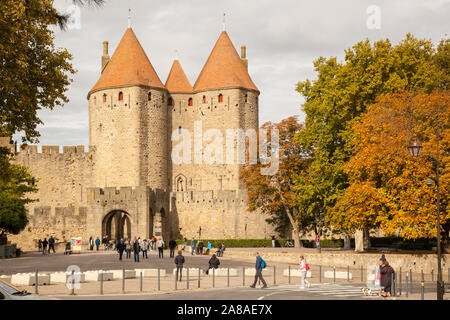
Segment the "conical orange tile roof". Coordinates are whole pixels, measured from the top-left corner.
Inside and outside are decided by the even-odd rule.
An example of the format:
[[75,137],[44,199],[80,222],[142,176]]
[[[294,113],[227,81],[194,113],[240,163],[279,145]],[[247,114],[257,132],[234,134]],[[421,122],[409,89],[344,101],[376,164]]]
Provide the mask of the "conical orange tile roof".
[[239,87],[259,91],[258,89],[251,79],[246,68],[231,41],[227,33],[224,30],[217,41],[194,86],[194,91],[216,89],[234,87]]
[[174,60],[173,64],[168,76],[165,86],[169,92],[178,93],[192,93],[193,89],[186,76],[183,70],[179,61],[178,60]]
[[89,94],[102,89],[127,86],[138,85],[160,88],[165,88],[165,87],[160,80],[141,45],[132,29],[128,28],[121,40],[111,59],[105,68],[98,81],[90,91]]

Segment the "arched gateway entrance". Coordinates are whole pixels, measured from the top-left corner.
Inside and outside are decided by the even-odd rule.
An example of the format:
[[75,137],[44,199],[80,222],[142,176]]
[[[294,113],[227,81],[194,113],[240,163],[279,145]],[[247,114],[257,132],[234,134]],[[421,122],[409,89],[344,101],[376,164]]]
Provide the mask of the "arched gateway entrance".
[[102,237],[106,236],[109,239],[115,240],[126,237],[131,238],[131,222],[129,214],[127,212],[119,210],[115,210],[110,212],[103,218],[102,225]]

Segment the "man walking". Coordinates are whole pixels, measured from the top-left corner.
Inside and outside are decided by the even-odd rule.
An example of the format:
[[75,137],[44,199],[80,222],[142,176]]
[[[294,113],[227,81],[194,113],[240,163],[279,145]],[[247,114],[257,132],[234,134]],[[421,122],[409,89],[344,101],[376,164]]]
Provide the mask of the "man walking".
[[122,256],[125,249],[125,244],[123,239],[121,238],[119,242],[117,243],[116,248],[119,253],[119,260],[122,261]]
[[146,239],[145,238],[142,242],[141,249],[143,257],[142,258],[148,259],[147,253],[148,249],[148,244]]
[[49,248],[48,250],[49,254],[51,249],[52,249],[54,254],[55,252],[55,241],[53,237],[54,236],[50,236],[49,241],[48,239]]
[[125,246],[126,256],[127,259],[131,258],[131,246],[130,241],[126,238],[124,242]]
[[183,257],[182,255],[182,250],[178,251],[178,254],[174,261],[176,266],[176,279],[178,279],[178,274],[179,276],[179,281],[182,281],[182,273],[183,265],[185,261],[184,255]]
[[272,247],[275,248],[275,243],[276,245],[275,239],[276,241],[275,235],[272,235],[271,237],[272,243]]
[[158,250],[159,258],[163,258],[164,242],[162,238],[159,238],[157,242],[157,246]]
[[203,255],[203,252],[204,244],[202,240],[199,240],[197,248],[198,250],[197,249],[197,254],[202,255]]
[[138,241],[135,237],[134,240],[133,245],[134,259],[135,262],[139,262],[140,246]]
[[46,254],[48,242],[46,238],[45,237],[42,243],[43,251],[44,256]]
[[195,245],[195,241],[193,237],[190,244],[191,246],[191,255],[194,255]]
[[262,290],[263,289],[268,287],[262,275],[262,269],[266,267],[266,263],[265,262],[260,256],[258,252],[256,252],[256,263],[255,268],[256,270],[254,282],[250,287],[254,289],[259,278],[263,284]]
[[89,241],[89,245],[91,252],[93,249],[94,245],[94,241],[92,237],[93,236],[90,236]]
[[98,252],[99,250],[100,243],[101,243],[99,238],[97,237],[95,241],[96,249]]
[[174,258],[174,252],[177,245],[176,241],[172,239],[172,240],[169,241],[170,254],[170,258]]
[[38,241],[38,252],[41,252],[42,250],[42,241],[40,238]]
[[212,248],[212,244],[209,240],[207,246],[206,255],[208,255],[209,254]]

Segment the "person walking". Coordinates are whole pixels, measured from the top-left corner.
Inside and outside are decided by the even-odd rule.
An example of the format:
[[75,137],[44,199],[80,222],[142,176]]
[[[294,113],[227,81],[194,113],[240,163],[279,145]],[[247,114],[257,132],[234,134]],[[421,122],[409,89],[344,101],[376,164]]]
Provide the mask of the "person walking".
[[205,254],[208,255],[212,248],[212,244],[209,240],[208,242],[207,249]]
[[151,241],[152,245],[152,250],[156,250],[156,244],[157,240],[155,236],[152,237],[152,243]]
[[272,248],[276,248],[275,247],[276,241],[275,243],[276,240],[275,235],[273,235],[271,236],[272,244]]
[[203,243],[201,246],[200,243],[203,242],[199,239],[198,241],[197,239],[196,250],[196,254],[198,255],[203,253],[201,252],[200,254],[200,246],[203,250]]
[[305,283],[308,287],[308,288],[310,287],[310,283],[308,282],[306,278],[308,269],[309,269],[309,265],[307,264],[306,260],[302,254],[300,257],[300,264],[301,280],[301,284],[300,288],[303,289],[305,288]]
[[40,238],[38,241],[38,252],[41,252],[42,250],[42,241]]
[[121,238],[119,242],[116,245],[116,250],[118,251],[119,255],[119,261],[123,261],[122,260],[123,253],[125,249],[125,244],[123,238]]
[[139,261],[140,247],[139,242],[136,238],[135,236],[133,243],[132,248],[133,246],[134,257],[134,261],[137,262],[141,262]]
[[316,245],[316,248],[320,248],[320,240],[319,235],[316,235],[315,241]]
[[177,245],[176,241],[172,239],[172,240],[169,241],[170,254],[170,258],[174,258],[175,256],[174,251],[175,253],[175,249]]
[[48,242],[46,238],[45,237],[42,243],[43,251],[44,256],[46,254]]
[[250,287],[254,289],[258,280],[259,279],[263,284],[262,290],[263,289],[268,287],[262,275],[262,271],[266,266],[266,264],[264,260],[260,256],[258,252],[256,252],[256,261],[255,268],[256,270],[254,282]]
[[143,260],[145,256],[145,259],[148,259],[147,251],[148,249],[148,243],[146,239],[145,238],[142,242],[141,250],[142,252],[142,256]]
[[199,240],[197,248],[198,248],[197,253],[197,254],[202,255],[203,255],[203,252],[204,244],[202,240]]
[[99,251],[99,247],[101,242],[98,236],[95,241],[96,249],[96,251]]
[[191,255],[194,255],[195,245],[195,241],[193,237],[190,244],[191,248]]
[[381,287],[384,287],[384,292],[382,296],[385,297],[389,297],[391,296],[391,292],[392,280],[394,272],[393,268],[388,264],[390,263],[386,260],[385,259],[384,263],[380,269],[381,276],[380,283]]
[[184,244],[182,248],[182,251],[185,251],[185,249],[188,245],[188,241],[186,237],[184,237]]
[[89,247],[92,252],[94,245],[94,241],[92,236],[90,236],[89,241]]
[[126,238],[124,242],[125,246],[126,256],[127,259],[131,258],[131,246],[130,241]]
[[215,268],[213,269],[217,269],[218,268],[220,264],[220,260],[217,258],[215,254],[214,253],[208,263],[209,265],[208,269],[204,272],[208,275],[209,274],[209,270]]
[[182,256],[182,251],[180,250],[174,260],[176,267],[176,279],[178,279],[178,274],[179,276],[179,281],[183,280],[182,279],[182,274],[183,264],[185,263],[185,259],[183,255]]
[[53,237],[54,236],[50,236],[49,240],[48,241],[49,248],[48,249],[49,254],[51,249],[52,249],[54,254],[55,252],[55,241]]
[[163,258],[164,242],[162,238],[159,238],[157,241],[157,245],[159,258]]

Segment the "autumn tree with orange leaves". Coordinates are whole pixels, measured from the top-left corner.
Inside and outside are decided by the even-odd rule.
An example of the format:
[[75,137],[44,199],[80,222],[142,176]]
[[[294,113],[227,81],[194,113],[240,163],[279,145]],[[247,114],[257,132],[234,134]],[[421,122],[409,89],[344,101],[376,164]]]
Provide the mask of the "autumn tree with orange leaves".
[[[360,229],[370,229],[379,228],[389,235],[397,233],[403,238],[410,239],[435,237],[437,232],[436,187],[426,187],[425,182],[428,178],[436,176],[436,129],[438,124],[440,129],[439,141],[440,175],[440,218],[443,241],[447,241],[450,228],[449,202],[450,162],[450,94],[448,90],[440,91],[436,90],[429,94],[423,93],[415,94],[405,91],[395,94],[389,94],[378,98],[376,103],[368,107],[367,111],[361,116],[361,121],[354,125],[353,148],[353,155],[343,168],[350,178],[350,185],[339,199],[328,217],[328,221],[336,228],[350,232]],[[422,142],[423,148],[420,157],[411,157],[407,148],[415,136]]]
[[[269,122],[264,124],[259,131],[259,139],[263,139],[262,132],[267,133],[269,137],[273,129],[277,129],[279,134],[279,166],[277,171],[273,174],[268,175],[262,174],[261,170],[268,166],[259,161],[255,164],[246,164],[243,169],[241,174],[247,190],[248,196],[248,206],[250,211],[259,211],[270,216],[268,222],[276,223],[276,222],[287,218],[294,234],[294,243],[295,247],[300,247],[299,231],[302,227],[303,217],[296,202],[297,194],[294,188],[294,182],[299,172],[303,171],[307,164],[307,160],[303,158],[300,146],[294,140],[295,135],[302,129],[302,125],[298,123],[296,117],[289,117],[276,124]],[[268,138],[270,147],[272,141]]]

